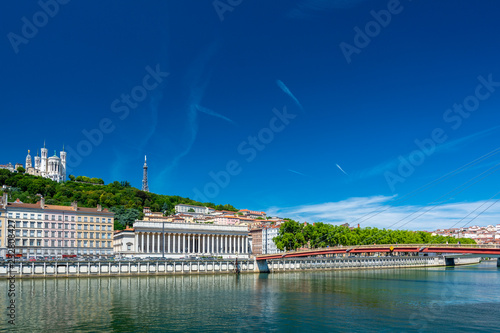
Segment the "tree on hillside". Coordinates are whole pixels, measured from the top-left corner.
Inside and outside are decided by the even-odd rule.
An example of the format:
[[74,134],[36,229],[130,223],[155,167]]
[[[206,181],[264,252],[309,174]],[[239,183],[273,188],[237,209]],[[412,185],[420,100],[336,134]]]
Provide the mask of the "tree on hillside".
[[120,230],[125,229],[126,226],[132,226],[135,221],[141,216],[141,212],[139,210],[131,208],[126,208],[122,206],[112,207],[109,210],[115,213],[115,230]]
[[25,168],[21,166],[20,166],[16,169],[17,171],[17,172],[21,173],[25,173]]

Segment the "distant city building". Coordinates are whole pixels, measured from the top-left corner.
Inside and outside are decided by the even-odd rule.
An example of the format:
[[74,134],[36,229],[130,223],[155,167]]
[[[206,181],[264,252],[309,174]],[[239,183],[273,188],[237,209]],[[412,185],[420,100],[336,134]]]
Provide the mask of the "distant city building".
[[46,149],[44,143],[44,147],[41,150],[41,157],[35,156],[33,165],[32,158],[30,154],[30,150],[28,150],[28,155],[26,156],[25,173],[32,175],[39,176],[50,179],[57,182],[64,182],[66,179],[66,157],[67,153],[63,149],[60,153],[60,157],[57,156],[56,151],[54,151],[54,155],[48,158],[48,150]]
[[114,254],[119,256],[126,257],[130,257],[135,254],[134,243],[135,236],[134,229],[130,228],[127,228],[123,230],[116,231],[113,237],[113,250]]
[[46,205],[43,197],[37,204],[27,204],[18,200],[14,202],[8,202],[6,193],[2,198],[0,207],[1,219],[0,253],[4,258],[6,251],[6,243],[7,237],[6,228],[7,224],[15,226],[15,251],[25,257],[69,255],[111,255],[113,250],[112,243],[114,220],[114,213],[110,212],[99,205],[95,208],[78,207],[76,201],[70,206]]
[[255,219],[259,218],[266,219],[267,217],[266,213],[261,211],[254,211],[246,209],[243,209],[238,211],[241,215]]
[[215,209],[208,207],[191,205],[183,204],[179,204],[175,206],[175,212],[178,213],[184,213],[188,214],[192,213],[199,214],[209,214],[215,212]]

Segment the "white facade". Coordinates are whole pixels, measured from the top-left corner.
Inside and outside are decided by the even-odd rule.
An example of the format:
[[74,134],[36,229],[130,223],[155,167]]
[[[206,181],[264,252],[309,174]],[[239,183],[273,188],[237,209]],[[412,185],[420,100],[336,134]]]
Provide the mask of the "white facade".
[[133,226],[135,236],[134,241],[135,253],[139,256],[144,256],[174,258],[209,256],[221,256],[224,258],[245,258],[249,256],[248,230],[246,226],[224,226],[208,224],[168,223],[156,222],[136,221]]
[[41,157],[36,156],[34,165],[32,164],[32,160],[29,149],[26,158],[26,173],[33,175],[39,176],[50,179],[57,182],[64,182],[66,179],[66,154],[67,154],[64,150],[60,152],[60,156],[59,158],[54,150],[54,156],[48,157],[48,151],[45,147],[41,149]]
[[216,211],[212,208],[201,206],[190,205],[184,204],[179,204],[175,206],[175,209],[176,213],[186,213],[207,214],[211,214],[209,213]]
[[273,240],[274,237],[278,236],[278,235],[280,228],[278,227],[274,227],[269,228],[263,228],[262,231],[262,253],[265,254],[273,254],[281,252],[277,247]]

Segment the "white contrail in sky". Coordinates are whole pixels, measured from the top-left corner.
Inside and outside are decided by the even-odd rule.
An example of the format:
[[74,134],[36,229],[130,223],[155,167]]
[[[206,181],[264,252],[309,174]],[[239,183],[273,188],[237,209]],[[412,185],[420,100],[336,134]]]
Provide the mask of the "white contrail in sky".
[[223,119],[229,122],[234,123],[232,120],[214,111],[199,105],[196,105],[197,110],[206,114]]
[[290,171],[290,172],[298,174],[304,176],[308,176],[300,172],[290,169],[287,170]]
[[349,175],[338,165],[340,164],[336,164],[336,165],[340,171],[342,171],[345,175]]
[[299,101],[288,88],[281,80],[277,80],[276,82],[277,84],[284,93],[291,97],[294,101],[300,108],[303,112],[305,110]]

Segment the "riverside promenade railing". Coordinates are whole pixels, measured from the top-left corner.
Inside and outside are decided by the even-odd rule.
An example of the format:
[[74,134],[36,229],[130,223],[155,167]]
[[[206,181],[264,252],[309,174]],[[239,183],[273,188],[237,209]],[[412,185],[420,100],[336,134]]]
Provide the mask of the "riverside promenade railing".
[[[0,263],[0,278],[9,276],[9,271],[14,274],[16,278],[73,277],[108,276],[156,275],[203,274],[224,274],[236,272],[236,264],[234,260],[150,260],[146,261],[142,260],[140,261],[53,261],[15,262],[13,266],[9,268],[9,262],[7,261]],[[254,260],[238,260],[238,268],[240,273],[254,272],[255,268],[255,261]]]

